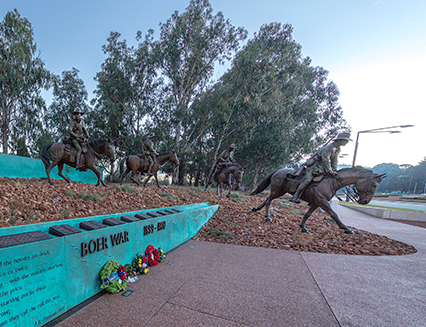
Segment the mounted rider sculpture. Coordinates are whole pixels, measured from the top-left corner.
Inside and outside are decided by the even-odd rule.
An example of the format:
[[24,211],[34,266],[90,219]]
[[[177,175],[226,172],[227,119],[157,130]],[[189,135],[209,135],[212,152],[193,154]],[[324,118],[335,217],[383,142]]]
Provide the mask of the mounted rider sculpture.
[[[337,157],[340,150],[340,146],[346,145],[349,140],[349,133],[341,133],[334,139],[332,143],[323,147],[310,159],[305,164],[301,169],[282,169],[271,172],[260,184],[256,190],[251,193],[251,195],[259,194],[271,184],[271,189],[269,197],[259,206],[251,210],[257,211],[266,206],[266,221],[272,222],[269,211],[271,201],[287,193],[294,194],[290,201],[298,203],[303,200],[309,203],[309,209],[305,214],[300,225],[302,232],[308,233],[305,224],[310,215],[319,207],[329,214],[330,216],[345,233],[352,234],[354,233],[343,224],[337,214],[332,208],[329,201],[335,196],[337,191],[345,186],[352,185],[354,186],[355,193],[354,197],[359,204],[368,204],[371,200],[379,184],[387,174],[377,174],[372,171],[358,166],[337,171]],[[307,173],[302,175],[304,169]]]
[[327,174],[334,176],[337,174],[338,156],[341,150],[341,146],[345,145],[350,141],[352,141],[349,133],[340,133],[333,141],[333,142],[323,147],[312,157],[304,164],[303,174],[303,179],[293,196],[289,201],[297,203],[301,202],[299,198],[300,195],[313,180],[319,181]]
[[138,155],[142,160],[146,160],[149,162],[147,174],[148,176],[152,175],[152,169],[155,163],[157,155],[159,154],[153,149],[153,144],[152,139],[156,136],[153,134],[149,136],[148,137],[143,144],[142,149],[142,153]]
[[235,144],[231,144],[228,149],[225,150],[220,154],[213,167],[214,167],[210,173],[207,179],[205,190],[206,190],[213,180],[217,183],[217,193],[222,199],[222,193],[223,185],[228,185],[229,191],[227,197],[230,197],[231,191],[233,187],[231,181],[231,175],[234,176],[237,186],[242,182],[242,178],[244,170],[240,165],[235,162],[234,153],[236,146]]
[[81,162],[82,146],[89,141],[89,136],[86,129],[84,122],[80,117],[85,114],[78,107],[73,113],[73,118],[70,123],[68,130],[70,136],[69,140],[71,144],[75,147],[77,151],[76,158],[76,165],[75,169],[80,170],[85,166]]
[[141,153],[137,155],[131,155],[124,158],[119,162],[120,172],[120,184],[122,184],[124,177],[131,171],[132,173],[130,179],[131,180],[140,186],[139,177],[135,178],[138,173],[146,174],[147,178],[143,184],[144,187],[153,176],[158,187],[160,187],[157,175],[160,168],[165,162],[169,161],[174,165],[173,176],[174,178],[178,172],[179,166],[179,160],[175,152],[170,151],[159,154],[154,150],[152,139],[156,136],[151,134],[143,144]]
[[113,164],[115,160],[114,146],[112,140],[108,138],[97,139],[89,142],[89,137],[84,123],[81,118],[84,113],[78,107],[73,113],[73,118],[69,126],[68,131],[70,137],[62,142],[50,143],[45,145],[41,151],[40,156],[45,166],[48,182],[52,185],[54,184],[50,177],[50,173],[51,169],[58,165],[58,175],[69,183],[71,182],[68,178],[64,176],[62,172],[64,164],[73,167],[77,170],[82,171],[92,170],[98,177],[97,185],[101,184],[107,186],[102,179],[102,174],[96,167],[96,158],[101,155],[105,155],[109,158],[111,165],[111,171],[113,171]]

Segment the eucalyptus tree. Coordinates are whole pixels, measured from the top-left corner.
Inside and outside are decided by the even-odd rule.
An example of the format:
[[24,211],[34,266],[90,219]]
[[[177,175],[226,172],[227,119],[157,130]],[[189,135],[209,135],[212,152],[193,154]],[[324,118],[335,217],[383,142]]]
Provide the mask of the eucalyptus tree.
[[79,108],[85,113],[89,112],[90,108],[88,104],[88,94],[84,84],[84,81],[78,76],[79,70],[73,67],[70,71],[64,71],[61,76],[55,76],[53,80],[53,97],[52,102],[47,111],[45,117],[46,123],[55,139],[57,141],[68,136],[67,130],[71,119],[71,116],[75,109]]
[[26,153],[25,147],[33,142],[33,133],[37,132],[41,126],[40,122],[42,118],[42,112],[45,108],[45,103],[40,94],[41,88],[49,89],[50,74],[44,67],[44,63],[36,53],[37,48],[31,23],[16,10],[7,13],[0,25],[0,130],[1,136],[0,140],[3,148],[3,153],[8,153],[9,148]]
[[[288,24],[273,23],[263,25],[243,49],[236,54],[230,69],[220,80],[221,87],[215,90],[226,90],[227,97],[224,93],[212,92],[211,96],[216,105],[212,105],[212,116],[218,107],[222,107],[224,111],[220,111],[212,131],[215,154],[223,143],[235,142],[238,146],[236,153],[240,161],[246,168],[245,181],[249,176],[255,184],[259,173],[265,173],[273,168],[277,168],[298,160],[303,156],[310,153],[337,133],[338,130],[347,128],[346,123],[342,116],[342,110],[338,103],[339,92],[335,84],[327,79],[328,72],[321,67],[312,67],[310,58],[302,55],[301,47],[292,37],[292,27]],[[214,135],[221,131],[222,136]],[[238,134],[231,133],[238,130]]]
[[156,91],[162,80],[157,78],[156,65],[152,52],[153,33],[150,29],[142,41],[141,31],[137,33],[138,47],[128,47],[126,40],[120,41],[120,34],[112,31],[107,44],[102,47],[107,57],[101,67],[101,71],[97,73],[95,79],[98,83],[95,93],[96,97],[94,110],[90,117],[93,124],[94,133],[99,136],[103,135],[118,140],[118,148],[127,153],[140,151],[141,139],[144,135],[144,124],[147,117],[156,103]]
[[238,49],[240,42],[246,38],[247,33],[245,29],[232,26],[229,20],[226,20],[221,12],[213,14],[213,10],[208,0],[191,0],[188,6],[183,13],[175,11],[167,21],[160,25],[160,38],[156,44],[156,55],[158,59],[161,73],[166,79],[171,93],[171,109],[170,118],[176,150],[183,158],[193,144],[188,141],[193,131],[193,114],[191,106],[195,99],[201,95],[210,81],[214,70],[215,63],[223,63],[231,58],[234,52]]

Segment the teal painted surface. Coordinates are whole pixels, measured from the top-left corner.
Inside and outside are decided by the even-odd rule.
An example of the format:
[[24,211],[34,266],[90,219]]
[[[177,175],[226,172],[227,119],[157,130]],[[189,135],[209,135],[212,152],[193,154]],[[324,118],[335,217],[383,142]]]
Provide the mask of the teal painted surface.
[[[47,178],[44,165],[40,159],[37,159],[5,154],[0,153],[0,176],[12,178]],[[90,183],[97,184],[97,178],[93,171],[79,172],[73,168],[65,165],[62,173],[73,181],[80,181],[84,183]],[[51,170],[51,178],[63,180],[57,173],[58,171],[57,166]]]
[[[38,326],[44,324],[101,291],[100,286],[99,274],[106,262],[112,258],[122,264],[130,263],[136,253],[143,253],[147,245],[151,244],[156,248],[160,247],[167,252],[193,237],[218,209],[218,205],[208,205],[208,202],[177,207],[184,212],[116,226],[109,226],[100,230],[88,231],[63,237],[53,237],[53,239],[6,248],[0,250],[0,326]],[[147,210],[45,223],[5,228],[0,229],[0,236],[33,231],[42,231],[48,234],[48,228],[54,225],[67,224],[78,228],[81,221],[94,220],[100,222],[105,218],[113,217],[118,218],[125,214],[133,215],[159,209]],[[113,245],[112,237],[128,233],[128,241]],[[92,253],[82,256],[82,246],[83,242],[91,246]],[[144,236],[144,227],[155,227],[152,233]],[[165,229],[158,231],[158,222],[166,225]],[[106,246],[97,248],[104,238]]]

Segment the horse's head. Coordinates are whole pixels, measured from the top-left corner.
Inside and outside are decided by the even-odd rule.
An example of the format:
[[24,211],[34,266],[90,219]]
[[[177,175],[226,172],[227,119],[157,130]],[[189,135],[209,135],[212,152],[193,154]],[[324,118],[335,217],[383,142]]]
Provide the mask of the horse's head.
[[115,148],[114,144],[112,140],[108,138],[105,143],[105,155],[107,155],[111,162],[112,164],[115,160]]
[[358,198],[357,202],[360,204],[365,205],[369,203],[374,195],[377,188],[379,184],[386,176],[386,174],[381,174],[373,173],[368,177],[362,178],[357,181],[355,185],[356,194]]

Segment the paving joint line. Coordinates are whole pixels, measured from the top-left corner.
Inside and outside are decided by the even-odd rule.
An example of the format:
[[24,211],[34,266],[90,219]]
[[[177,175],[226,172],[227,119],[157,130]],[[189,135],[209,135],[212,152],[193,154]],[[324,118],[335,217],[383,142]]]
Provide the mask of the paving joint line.
[[319,285],[311,270],[304,257],[303,256],[302,252],[299,252],[299,255],[304,263],[317,287],[319,291],[325,302],[329,308],[338,325],[338,326],[342,327],[342,326],[336,315],[333,310],[330,304],[322,290]]
[[[163,308],[170,300],[183,286],[195,273],[207,260],[217,248],[219,245],[220,244],[216,244],[216,245],[209,255],[205,257],[205,258],[181,284],[176,290],[161,306],[151,317],[144,325],[145,326],[151,322],[152,320]],[[188,241],[180,245],[179,247],[181,247],[185,244],[190,242]],[[173,249],[176,250],[177,250],[177,248]]]

